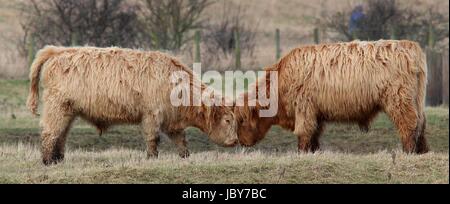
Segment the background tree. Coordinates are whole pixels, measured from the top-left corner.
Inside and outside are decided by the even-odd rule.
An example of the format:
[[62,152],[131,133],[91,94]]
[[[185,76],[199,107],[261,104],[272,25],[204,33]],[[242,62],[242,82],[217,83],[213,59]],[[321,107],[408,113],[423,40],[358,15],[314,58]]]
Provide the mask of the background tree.
[[207,33],[206,39],[209,47],[211,50],[221,51],[217,54],[227,55],[234,52],[235,46],[236,45],[235,32],[239,33],[240,43],[240,49],[247,53],[251,55],[253,53],[255,46],[255,40],[257,27],[257,23],[252,26],[247,20],[245,10],[241,5],[233,5],[228,1],[224,1],[220,2],[223,4],[221,12],[221,18],[216,22],[209,22],[206,28]]
[[[247,68],[251,66],[255,63],[253,55],[256,45],[256,39],[257,35],[258,23],[250,22],[248,13],[246,13],[246,8],[239,4],[235,4],[226,0],[217,2],[217,9],[214,15],[216,16],[215,20],[209,20],[203,23],[202,36],[202,65],[207,68],[211,68],[225,70],[239,66],[238,64],[242,64],[242,68]],[[239,41],[235,38],[239,36]]]
[[146,0],[142,9],[143,23],[151,43],[152,47],[157,49],[174,50],[178,50],[187,42],[192,39],[193,35],[190,31],[201,28],[203,24],[202,13],[207,7],[214,2],[210,0]]
[[32,40],[38,48],[47,44],[62,45],[66,46],[71,45],[83,45],[88,44],[94,46],[111,46],[134,47],[143,46],[142,42],[139,37],[139,26],[137,15],[137,7],[130,4],[126,4],[123,0],[80,0],[76,1],[68,0],[45,0],[37,1],[35,0],[25,1],[22,7],[22,14],[25,20],[22,25],[25,34],[24,39],[24,44]]
[[429,40],[431,36],[436,42],[442,40],[449,36],[448,19],[448,15],[437,12],[431,7],[420,11],[412,8],[403,7],[395,0],[368,0],[365,5],[360,5],[363,9],[363,15],[355,22],[351,20],[356,9],[350,8],[346,10],[334,13],[330,16],[322,21],[326,26],[338,34],[337,38],[340,40],[351,40],[355,39],[366,40],[374,40],[395,38],[400,39],[410,39],[418,42],[423,46],[429,45]]

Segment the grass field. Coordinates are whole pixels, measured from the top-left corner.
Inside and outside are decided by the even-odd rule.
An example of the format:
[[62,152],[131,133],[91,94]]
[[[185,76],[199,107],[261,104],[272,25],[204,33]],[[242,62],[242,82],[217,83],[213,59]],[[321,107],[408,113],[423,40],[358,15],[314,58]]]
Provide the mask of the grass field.
[[160,145],[160,158],[145,160],[145,145],[138,126],[116,126],[100,137],[94,128],[81,121],[77,121],[68,136],[66,160],[57,166],[46,167],[41,164],[39,149],[39,118],[32,117],[24,107],[28,86],[27,82],[18,80],[0,80],[0,183],[449,183],[449,112],[447,107],[427,108],[427,136],[432,152],[424,155],[406,155],[401,153],[398,135],[392,124],[384,114],[380,115],[372,125],[371,130],[367,133],[360,132],[357,125],[339,124],[329,124],[321,139],[322,150],[315,154],[295,154],[297,137],[275,125],[262,142],[251,148],[224,148],[216,146],[208,140],[206,135],[195,128],[187,128],[188,146],[192,153],[189,159],[179,159],[175,147],[164,137]]
[[92,152],[81,150],[73,150],[68,153],[66,161],[55,166],[46,167],[41,164],[38,150],[32,146],[19,144],[14,146],[8,145],[1,146],[0,169],[0,183],[448,183],[448,153],[431,153],[419,156],[412,156],[397,152],[393,153],[383,152],[361,155],[331,152],[327,151],[314,154],[306,154],[300,155],[292,152],[280,153],[269,153],[258,151],[247,153],[240,152],[220,153],[213,151],[203,152],[194,154],[188,159],[182,159],[174,154],[163,154],[160,158],[147,160],[144,152],[136,150],[124,149],[113,149],[97,152]]

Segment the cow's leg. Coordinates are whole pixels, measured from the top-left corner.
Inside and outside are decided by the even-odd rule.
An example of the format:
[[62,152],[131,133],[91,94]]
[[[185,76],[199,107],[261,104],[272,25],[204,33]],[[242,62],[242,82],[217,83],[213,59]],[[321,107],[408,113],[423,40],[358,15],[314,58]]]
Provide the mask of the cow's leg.
[[384,109],[387,114],[393,122],[397,128],[399,132],[401,139],[403,147],[403,151],[407,153],[411,153],[415,152],[416,142],[416,137],[418,125],[418,114],[414,103],[411,99],[407,99],[413,97],[406,97],[402,95],[395,95],[388,98],[386,105],[385,103]]
[[300,108],[300,110],[296,111],[295,122],[294,134],[298,137],[298,152],[308,152],[313,150],[313,146],[315,146],[314,149],[318,147],[318,137],[314,137],[316,132],[318,132],[318,123],[316,115],[313,110],[306,108]]
[[45,165],[55,164],[64,159],[64,153],[66,137],[72,123],[74,116],[68,109],[66,105],[62,104],[56,104],[51,102],[49,103],[45,103],[44,106],[43,116],[41,122],[42,129],[41,138],[41,144],[42,160]]
[[187,146],[187,142],[185,136],[185,132],[183,131],[178,131],[180,132],[176,132],[169,134],[169,138],[174,142],[178,149],[179,154],[181,158],[186,158],[190,156]]
[[320,137],[324,129],[325,124],[323,123],[325,122],[318,121],[316,130],[315,131],[311,139],[311,146],[310,150],[311,152],[315,152],[319,150],[320,148]]
[[374,111],[367,115],[367,117],[359,121],[358,122],[359,129],[363,132],[367,133],[369,131],[371,122],[375,119],[378,114],[379,110],[379,109],[374,110]]
[[159,129],[160,125],[159,121],[157,117],[153,115],[149,115],[149,116],[144,117],[141,125],[143,130],[145,139],[147,144],[147,158],[153,158],[158,157],[158,152],[157,148],[159,141]]
[[55,152],[57,156],[55,157],[58,158],[59,160],[63,160],[64,158],[65,147],[67,135],[70,129],[72,123],[75,117],[72,117],[65,129],[63,133],[62,133],[58,139],[56,144],[56,148]]
[[418,136],[416,144],[416,153],[421,154],[426,153],[430,150],[429,149],[426,138],[425,137],[426,121],[426,117],[424,113],[420,114],[422,115],[421,120],[419,120],[419,125],[420,127],[418,132]]

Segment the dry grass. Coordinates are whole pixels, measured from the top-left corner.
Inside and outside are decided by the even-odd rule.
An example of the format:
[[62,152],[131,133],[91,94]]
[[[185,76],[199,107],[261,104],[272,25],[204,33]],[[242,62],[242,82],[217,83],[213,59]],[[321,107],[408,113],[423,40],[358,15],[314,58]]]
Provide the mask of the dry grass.
[[[254,147],[245,149],[239,148],[221,148],[209,141],[204,133],[194,128],[187,128],[188,147],[193,154],[188,160],[179,159],[175,147],[167,138],[163,137],[160,146],[160,159],[145,160],[145,143],[138,126],[116,126],[99,137],[95,129],[81,121],[77,121],[68,135],[66,160],[59,165],[48,167],[42,165],[38,149],[39,141],[39,118],[33,117],[25,108],[24,104],[27,94],[28,82],[20,80],[0,80],[0,183],[449,183],[448,155],[449,145],[449,107],[426,108],[427,120],[427,136],[432,153],[421,155],[406,155],[402,153],[397,131],[387,117],[382,114],[376,119],[368,133],[362,133],[356,125],[336,124],[328,124],[321,140],[323,153],[296,155],[296,137],[290,132],[275,126],[269,131],[265,139]],[[391,153],[395,152],[395,164]]]
[[398,152],[381,152],[373,154],[362,155],[328,152],[322,152],[314,154],[298,154],[290,152],[278,154],[271,154],[258,151],[249,153],[239,152],[232,153],[210,152],[205,152],[194,154],[188,159],[181,159],[175,154],[166,154],[157,159],[145,159],[145,153],[140,151],[125,149],[114,149],[98,152],[88,152],[80,150],[70,150],[65,161],[57,165],[48,167],[41,165],[39,151],[33,146],[20,144],[16,145],[0,145],[0,183],[449,183],[449,177],[448,154],[438,153],[431,153],[423,155],[408,155]]

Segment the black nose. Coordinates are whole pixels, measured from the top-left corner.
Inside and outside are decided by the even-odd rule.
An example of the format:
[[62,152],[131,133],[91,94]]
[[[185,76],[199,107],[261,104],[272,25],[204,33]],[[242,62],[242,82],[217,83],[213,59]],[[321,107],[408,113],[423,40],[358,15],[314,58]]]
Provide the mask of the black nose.
[[236,140],[238,139],[234,140],[233,145],[237,145],[238,144],[238,140]]

